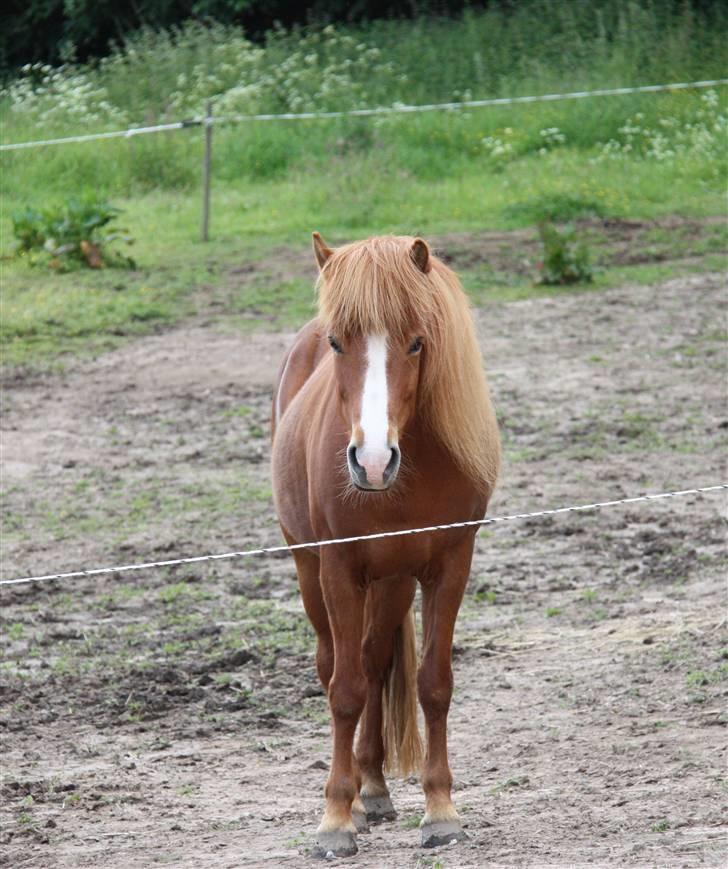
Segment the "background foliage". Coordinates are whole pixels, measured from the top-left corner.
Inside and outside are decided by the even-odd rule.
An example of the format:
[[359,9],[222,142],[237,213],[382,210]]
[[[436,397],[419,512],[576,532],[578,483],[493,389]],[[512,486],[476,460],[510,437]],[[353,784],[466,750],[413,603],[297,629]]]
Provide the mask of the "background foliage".
[[[276,25],[323,24],[337,22],[350,24],[385,19],[427,18],[458,15],[465,9],[480,11],[487,9],[507,17],[546,16],[567,32],[579,33],[579,23],[591,7],[600,14],[600,26],[609,38],[620,32],[618,5],[610,0],[559,2],[555,0],[501,0],[469,3],[464,0],[310,0],[292,3],[287,0],[146,0],[142,4],[104,0],[9,0],[0,16],[0,69],[11,69],[27,63],[44,62],[55,64],[73,59],[81,61],[105,56],[113,45],[139,29],[168,29],[193,20],[241,26],[258,41]],[[725,4],[720,0],[636,0],[631,5],[660,18],[664,28],[672,19],[689,15],[712,21],[715,26],[726,20]]]
[[[0,118],[4,141],[18,141],[172,120],[201,114],[206,99],[213,98],[215,114],[321,110],[451,100],[721,76],[728,60],[726,32],[685,4],[668,16],[665,4],[640,4],[626,0],[565,4],[536,1],[449,18],[378,21],[350,26],[269,31],[262,43],[252,43],[237,26],[190,21],[169,30],[145,29],[123,38],[107,56],[92,64],[26,64],[0,91]],[[215,177],[227,183],[243,179],[258,182],[318,171],[346,174],[350,186],[358,173],[391,184],[391,175],[429,181],[475,172],[502,173],[528,155],[542,158],[584,151],[592,161],[633,158],[677,165],[698,173],[695,184],[715,184],[721,173],[721,141],[726,131],[722,91],[711,95],[685,92],[403,117],[241,125],[215,128]],[[90,187],[103,196],[127,196],[152,189],[185,190],[196,184],[199,176],[199,136],[195,130],[165,136],[2,154],[2,191],[12,198],[42,190],[44,198]],[[607,207],[591,194],[593,212]]]

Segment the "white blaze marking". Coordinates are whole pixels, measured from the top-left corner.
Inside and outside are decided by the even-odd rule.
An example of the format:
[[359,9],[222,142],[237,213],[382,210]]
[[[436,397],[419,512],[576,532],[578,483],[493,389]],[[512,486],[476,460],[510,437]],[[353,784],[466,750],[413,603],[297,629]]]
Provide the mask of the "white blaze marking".
[[364,437],[363,447],[366,452],[388,449],[388,397],[386,364],[387,360],[387,335],[374,335],[367,338],[367,367],[363,389],[360,422]]

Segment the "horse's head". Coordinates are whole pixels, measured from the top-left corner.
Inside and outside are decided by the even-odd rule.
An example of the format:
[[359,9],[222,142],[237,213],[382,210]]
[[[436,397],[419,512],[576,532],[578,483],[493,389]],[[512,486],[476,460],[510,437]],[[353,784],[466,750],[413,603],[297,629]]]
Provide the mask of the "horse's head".
[[401,456],[399,444],[400,435],[414,412],[420,370],[421,339],[416,333],[404,339],[385,334],[328,335],[334,356],[334,367],[341,413],[350,431],[350,438],[347,450],[347,464],[352,483],[360,490],[381,491],[388,489],[397,478]]
[[[422,353],[425,340],[415,316],[403,320],[396,330],[386,330],[386,323],[379,323],[376,328],[369,322],[369,328],[352,328],[336,322],[329,325],[328,339],[332,353],[340,412],[350,433],[347,451],[347,464],[352,483],[357,489],[365,491],[385,491],[391,487],[398,475],[401,457],[399,439],[415,412],[420,376]],[[411,263],[423,272],[429,271],[429,249],[424,241],[415,238],[410,249]],[[322,270],[333,253],[315,232],[314,249],[319,266]],[[364,323],[378,318],[361,316],[356,319]]]

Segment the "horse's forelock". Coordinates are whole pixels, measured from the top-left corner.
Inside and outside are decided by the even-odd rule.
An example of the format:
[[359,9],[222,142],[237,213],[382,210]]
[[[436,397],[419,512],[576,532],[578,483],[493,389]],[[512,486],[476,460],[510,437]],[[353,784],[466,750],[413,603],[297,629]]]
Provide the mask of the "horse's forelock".
[[427,300],[432,292],[428,279],[417,267],[409,255],[414,238],[385,236],[372,238],[336,249],[319,276],[319,307],[321,319],[333,330],[345,333],[390,334],[394,335],[405,334],[426,316]]

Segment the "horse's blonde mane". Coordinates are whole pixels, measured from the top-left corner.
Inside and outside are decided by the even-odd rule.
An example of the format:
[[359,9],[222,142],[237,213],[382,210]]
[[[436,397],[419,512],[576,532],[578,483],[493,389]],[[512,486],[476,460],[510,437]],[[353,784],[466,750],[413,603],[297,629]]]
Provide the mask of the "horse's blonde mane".
[[500,456],[499,436],[468,301],[455,273],[433,255],[429,259],[430,269],[424,273],[413,260],[411,254],[415,238],[384,236],[350,244],[334,250],[323,266],[318,284],[320,317],[333,334],[387,334],[401,336],[414,333],[423,337],[422,407],[427,423],[460,468],[481,488],[489,492],[495,485]]

